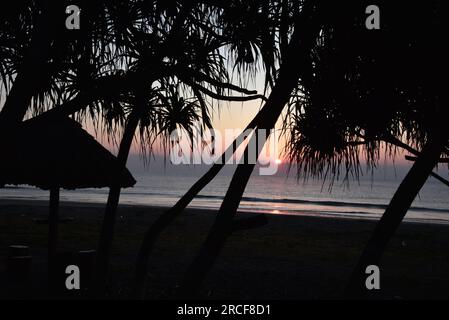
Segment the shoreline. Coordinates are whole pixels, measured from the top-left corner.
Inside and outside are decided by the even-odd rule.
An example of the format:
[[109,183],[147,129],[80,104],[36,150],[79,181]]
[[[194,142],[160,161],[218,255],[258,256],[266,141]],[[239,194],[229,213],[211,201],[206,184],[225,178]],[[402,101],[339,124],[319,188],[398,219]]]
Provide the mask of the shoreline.
[[[374,217],[364,217],[359,215],[355,215],[338,213],[321,213],[317,211],[293,211],[290,214],[287,210],[279,209],[277,213],[273,213],[272,210],[256,209],[239,209],[237,214],[264,214],[273,217],[288,217],[307,218],[326,219],[345,220],[366,221],[374,223],[378,222],[380,218]],[[4,198],[0,200],[0,207],[10,205],[15,206],[19,203],[22,203],[28,206],[30,205],[43,207],[48,206],[48,201],[35,199],[13,198]],[[105,207],[106,203],[82,201],[72,201],[60,200],[60,206],[78,207],[85,208],[91,207],[99,209]],[[151,205],[138,204],[120,203],[119,207],[130,209],[132,208],[151,211],[157,210],[162,212],[172,207],[171,206]],[[449,221],[436,219],[430,219],[426,220],[422,219],[409,219],[405,218],[402,222],[402,224],[423,224],[449,226]],[[194,210],[200,212],[211,214],[218,211],[218,208],[201,206],[190,205],[184,210]]]

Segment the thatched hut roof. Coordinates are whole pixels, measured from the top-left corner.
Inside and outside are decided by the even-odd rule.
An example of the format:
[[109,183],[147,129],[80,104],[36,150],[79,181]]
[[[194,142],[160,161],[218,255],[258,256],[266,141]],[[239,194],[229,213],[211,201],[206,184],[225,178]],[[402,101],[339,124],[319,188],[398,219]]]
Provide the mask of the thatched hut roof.
[[24,122],[11,135],[0,137],[1,156],[0,161],[0,186],[7,184],[23,184],[36,186],[43,189],[50,189],[56,187],[67,189],[109,187],[117,183],[122,187],[130,187],[137,183],[128,170],[120,166],[116,157],[107,150],[82,128],[79,123],[69,118],[56,118],[43,115]]

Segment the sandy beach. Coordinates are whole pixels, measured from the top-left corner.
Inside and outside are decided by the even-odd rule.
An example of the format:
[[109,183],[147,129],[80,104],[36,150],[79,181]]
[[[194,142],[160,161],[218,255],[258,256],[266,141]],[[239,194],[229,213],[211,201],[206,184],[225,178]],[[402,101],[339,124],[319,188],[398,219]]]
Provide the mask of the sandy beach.
[[[375,221],[297,216],[268,215],[268,225],[255,229],[235,232],[228,240],[225,248],[203,287],[203,294],[211,299],[308,299],[341,298],[344,286],[354,264],[375,225]],[[432,224],[403,223],[399,231],[391,242],[381,265],[381,293],[376,297],[403,299],[449,298],[449,278],[446,273],[449,268],[449,226]],[[170,298],[173,291],[201,244],[214,218],[214,211],[201,209],[187,209],[161,237],[151,257],[147,298],[154,299]],[[45,201],[28,201],[0,200],[0,281],[6,281],[6,258],[9,245],[29,245],[32,258],[32,272],[29,297],[37,299],[43,298],[41,287],[45,285],[47,225],[40,220],[47,218],[48,209]],[[127,285],[132,275],[136,254],[146,229],[165,208],[122,205],[119,210],[114,243],[109,296],[115,298],[127,298]],[[61,219],[67,219],[59,225],[59,252],[75,252],[81,250],[96,249],[104,206],[97,204],[63,202],[61,206]],[[8,297],[8,293],[0,285],[1,297]],[[247,216],[252,213],[240,213]]]

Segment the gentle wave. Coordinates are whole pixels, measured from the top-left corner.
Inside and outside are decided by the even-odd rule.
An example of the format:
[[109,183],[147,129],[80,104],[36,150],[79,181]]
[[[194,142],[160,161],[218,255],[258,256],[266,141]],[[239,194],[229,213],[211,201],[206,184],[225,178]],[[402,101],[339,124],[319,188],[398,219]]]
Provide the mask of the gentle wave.
[[[364,203],[362,202],[347,202],[341,201],[319,200],[313,200],[293,199],[287,198],[273,199],[253,197],[243,197],[241,201],[254,202],[279,203],[292,204],[304,204],[325,206],[338,207],[345,207],[368,208],[380,209],[385,210],[388,205],[386,204]],[[434,208],[424,207],[415,207],[410,207],[410,210],[432,212],[449,213],[449,210],[445,209]],[[220,196],[208,195],[198,195],[197,198],[223,200],[224,197]]]

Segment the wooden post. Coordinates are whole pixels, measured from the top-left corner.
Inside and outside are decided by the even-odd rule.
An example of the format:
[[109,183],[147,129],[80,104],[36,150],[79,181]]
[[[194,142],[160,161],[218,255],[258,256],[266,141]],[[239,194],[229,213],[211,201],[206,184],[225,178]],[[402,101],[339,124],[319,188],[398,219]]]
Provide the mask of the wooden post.
[[49,215],[48,245],[48,276],[50,289],[52,286],[52,278],[54,275],[55,269],[54,267],[55,263],[56,251],[58,239],[58,232],[57,228],[58,224],[59,204],[59,187],[55,187],[50,190]]
[[30,278],[31,262],[32,257],[29,254],[29,247],[21,245],[12,245],[8,247],[7,268],[7,292],[9,292],[11,298],[24,298],[27,296],[29,289],[31,277]]

